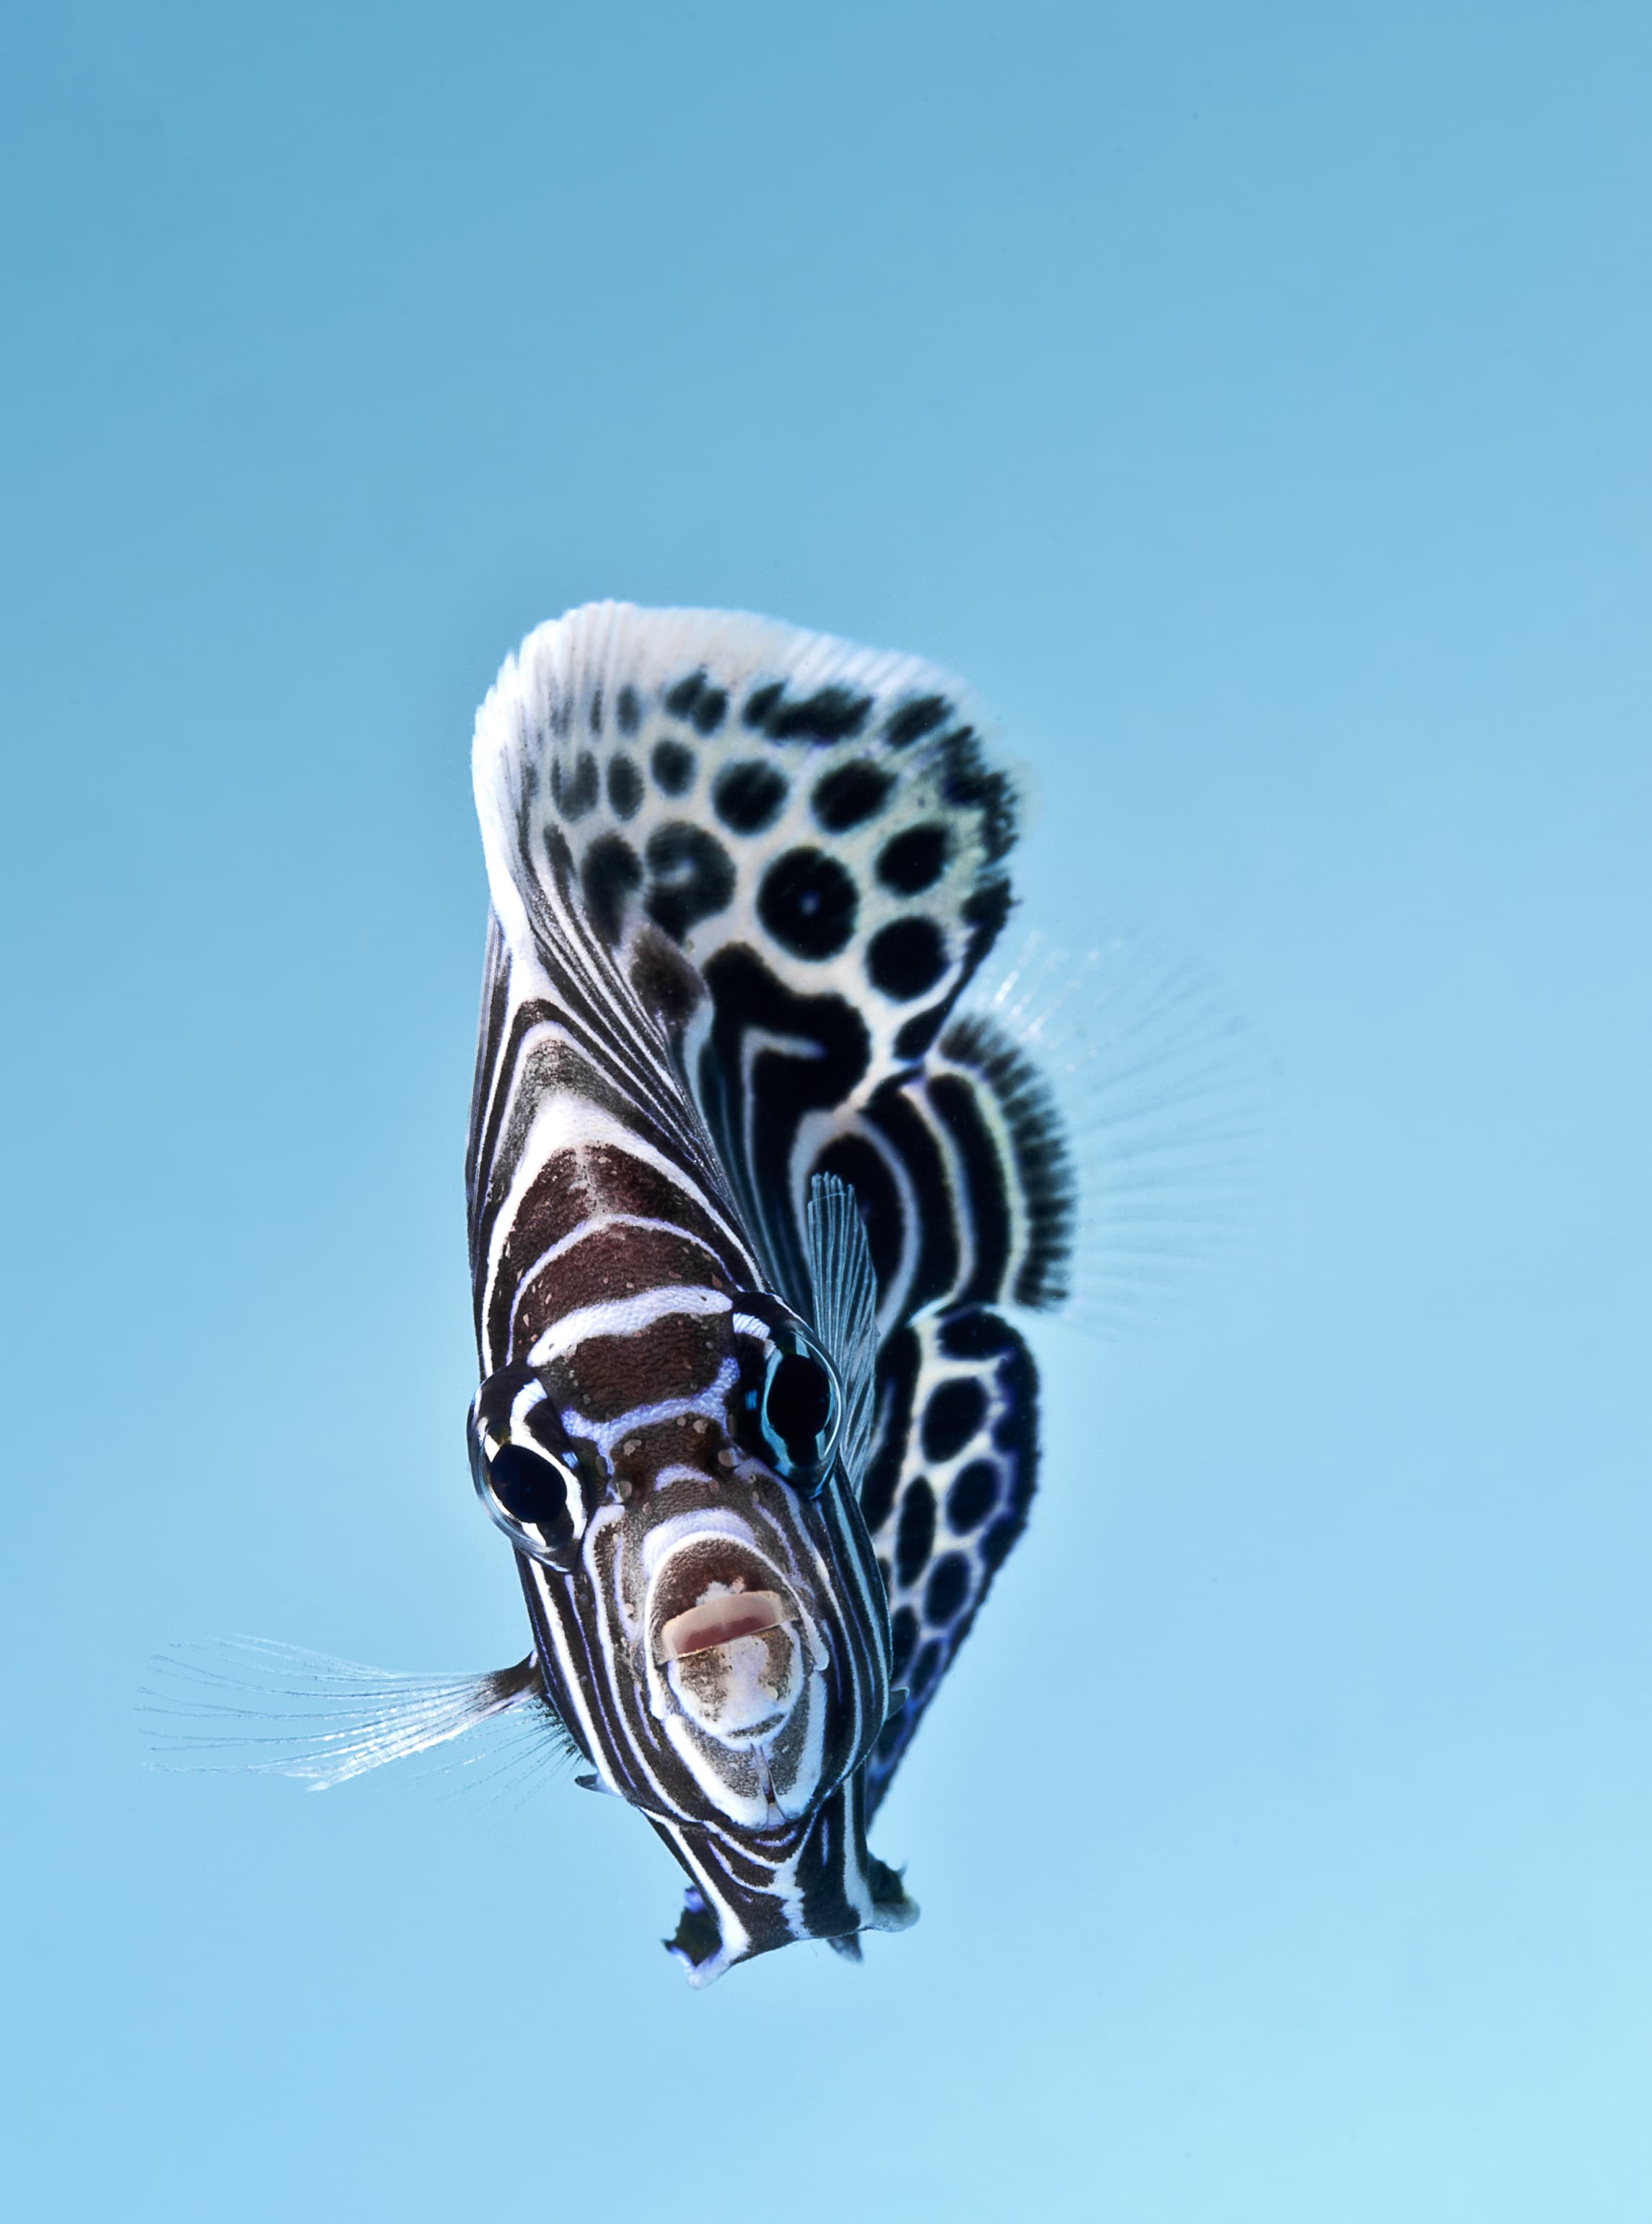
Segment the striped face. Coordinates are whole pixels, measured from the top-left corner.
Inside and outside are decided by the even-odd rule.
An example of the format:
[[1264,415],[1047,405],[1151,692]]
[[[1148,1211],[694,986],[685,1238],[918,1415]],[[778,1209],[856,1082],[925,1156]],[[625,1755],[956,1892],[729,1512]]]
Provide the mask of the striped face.
[[768,1833],[795,1826],[867,1755],[887,1711],[887,1615],[865,1527],[836,1473],[842,1401],[835,1371],[804,1324],[776,1299],[718,1284],[668,1285],[575,1306],[541,1330],[527,1356],[484,1381],[470,1418],[472,1459],[479,1495],[528,1563],[530,1600],[556,1675],[558,1705],[609,1787],[656,1817],[693,1828]]

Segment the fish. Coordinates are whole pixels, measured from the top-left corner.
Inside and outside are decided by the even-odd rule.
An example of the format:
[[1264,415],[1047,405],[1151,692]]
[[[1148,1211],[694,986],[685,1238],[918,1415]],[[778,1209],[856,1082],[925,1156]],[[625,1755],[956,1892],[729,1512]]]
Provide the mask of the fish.
[[1071,1185],[1053,1107],[1025,1059],[984,1025],[946,1027],[1010,913],[1016,791],[987,756],[967,692],[929,664],[745,615],[593,605],[538,629],[504,668],[479,713],[472,764],[491,903],[465,1181],[480,1383],[467,1431],[478,1494],[516,1550],[545,1698],[601,1784],[645,1815],[689,1879],[672,1949],[697,1984],[790,1942],[905,1929],[918,1914],[900,1876],[868,1850],[867,1827],[1024,1520],[1036,1467],[1036,1371],[1003,1305],[1052,1299],[1070,1235]]
[[865,1934],[908,1928],[919,1905],[868,1841],[890,1785],[1028,1520],[1038,1475],[1040,1388],[1026,1318],[1059,1308],[1073,1288],[1079,1189],[1073,1136],[1035,1049],[1055,1036],[1025,995],[1025,965],[981,992],[1016,899],[1010,872],[1022,800],[971,691],[931,663],[754,615],[601,602],[540,626],[505,663],[477,717],[472,768],[491,899],[465,1176],[478,1381],[465,1430],[474,1491],[511,1551],[533,1642],[524,1660],[479,1677],[407,1677],[252,1640],[242,1654],[273,1688],[315,1691],[320,1724],[250,1762],[326,1786],[511,1717],[569,1754],[580,1785],[636,1808],[683,1873],[683,1907],[666,1947],[698,1987],[754,1956],[813,1939],[858,1961]]

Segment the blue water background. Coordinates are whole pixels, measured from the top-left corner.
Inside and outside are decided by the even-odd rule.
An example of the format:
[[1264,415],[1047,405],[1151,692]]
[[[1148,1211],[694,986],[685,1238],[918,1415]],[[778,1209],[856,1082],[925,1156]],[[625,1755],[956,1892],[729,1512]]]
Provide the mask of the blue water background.
[[[1642,2224],[1652,2212],[1652,1649],[1649,1644],[1649,611],[1652,20],[1629,4],[879,5],[66,5],[14,10],[0,39],[0,669],[5,1416],[3,1963],[7,2208],[28,2219],[347,2220],[1107,2218],[1109,2224]],[[518,1806],[388,1778],[335,1791],[144,1772],[132,1696],[157,1645],[245,1629],[397,1666],[483,1667],[524,1649],[520,1598],[460,1451],[472,1369],[459,1174],[485,898],[465,766],[472,714],[505,651],[539,619],[601,594],[757,609],[939,658],[981,687],[1042,798],[1022,869],[1041,919],[1072,942],[1125,928],[1205,962],[1277,1062],[1278,1182],[1253,1234],[1181,1308],[1108,1346],[1047,1336],[1048,1469],[1034,1526],[930,1720],[877,1835],[925,1907],[859,1971],[794,1949],[693,1997],[659,1949],[677,1885],[645,1828],[564,1783]]]

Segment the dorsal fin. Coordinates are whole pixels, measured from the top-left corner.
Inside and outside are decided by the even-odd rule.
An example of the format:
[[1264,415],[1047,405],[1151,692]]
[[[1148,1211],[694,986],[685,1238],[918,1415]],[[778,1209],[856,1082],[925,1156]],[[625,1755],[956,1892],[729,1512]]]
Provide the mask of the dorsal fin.
[[[680,1070],[769,1277],[801,1310],[809,1304],[804,1219],[810,1161],[842,1107],[923,1057],[999,931],[1011,900],[1003,862],[1015,837],[1015,790],[983,755],[979,714],[965,689],[931,664],[744,614],[598,604],[538,629],[506,667],[478,717],[473,764],[496,912],[508,943],[527,945],[573,891],[594,943],[590,968],[623,974],[629,995],[672,1034]],[[661,960],[670,946],[687,963],[686,979]]]

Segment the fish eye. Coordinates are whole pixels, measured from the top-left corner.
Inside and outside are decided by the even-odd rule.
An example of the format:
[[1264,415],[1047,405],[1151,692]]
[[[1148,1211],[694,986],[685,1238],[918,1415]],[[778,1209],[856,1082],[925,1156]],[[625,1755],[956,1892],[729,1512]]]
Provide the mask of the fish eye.
[[836,1451],[841,1417],[841,1395],[834,1369],[801,1330],[788,1320],[768,1324],[762,1381],[747,1392],[746,1405],[755,1419],[764,1450],[781,1476],[813,1494],[822,1485]]
[[531,1557],[566,1572],[573,1566],[584,1524],[584,1506],[577,1472],[571,1463],[519,1441],[510,1441],[478,1459],[475,1467],[476,1488],[491,1517],[518,1548]]
[[830,1418],[832,1401],[832,1383],[824,1365],[812,1355],[800,1353],[782,1355],[768,1376],[763,1417],[765,1431],[782,1444],[788,1457],[799,1466],[818,1456],[818,1444]]

